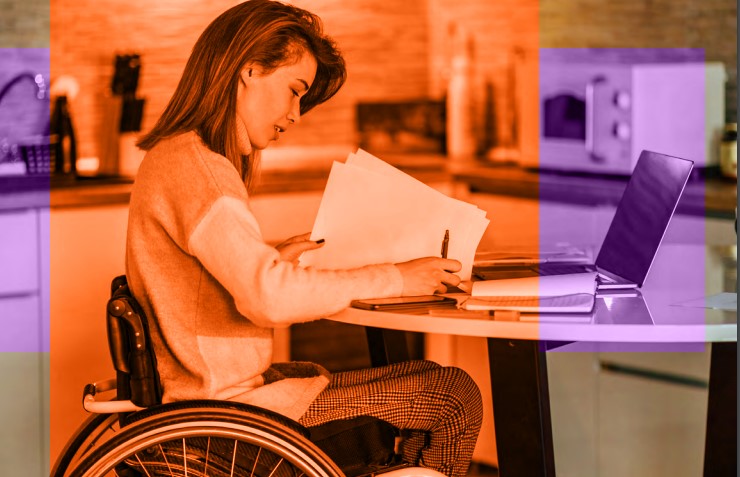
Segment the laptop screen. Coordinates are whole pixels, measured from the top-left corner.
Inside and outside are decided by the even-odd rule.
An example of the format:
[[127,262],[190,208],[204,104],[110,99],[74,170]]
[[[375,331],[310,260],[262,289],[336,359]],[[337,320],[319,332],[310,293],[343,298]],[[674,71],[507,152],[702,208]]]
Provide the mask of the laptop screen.
[[629,180],[596,260],[596,266],[618,275],[641,286],[650,268],[692,169],[694,162],[687,160],[643,150]]

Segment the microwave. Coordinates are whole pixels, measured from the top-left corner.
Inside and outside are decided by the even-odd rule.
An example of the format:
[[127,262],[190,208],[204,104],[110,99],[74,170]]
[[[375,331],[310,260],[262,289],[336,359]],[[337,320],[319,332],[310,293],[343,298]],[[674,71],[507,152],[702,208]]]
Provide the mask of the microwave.
[[525,167],[580,172],[625,175],[631,174],[642,149],[693,160],[698,168],[719,164],[719,145],[724,125],[724,95],[726,76],[724,65],[716,62],[629,64],[580,64],[551,62],[539,64],[539,134],[537,151],[526,151],[527,145],[522,143]]

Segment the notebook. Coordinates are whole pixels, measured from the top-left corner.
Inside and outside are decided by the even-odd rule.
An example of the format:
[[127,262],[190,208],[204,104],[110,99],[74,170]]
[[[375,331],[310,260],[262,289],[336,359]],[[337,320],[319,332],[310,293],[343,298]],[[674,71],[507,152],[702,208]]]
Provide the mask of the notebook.
[[479,281],[473,282],[471,296],[461,304],[463,309],[470,310],[513,310],[523,312],[556,313],[587,313],[592,311],[595,302],[596,282],[595,272],[588,272],[556,276],[534,277]]
[[511,276],[524,276],[529,275],[549,276],[593,271],[597,273],[598,289],[640,288],[644,283],[687,182],[693,166],[693,161],[649,151],[643,151],[628,182],[594,264],[560,263],[554,260],[532,265],[513,266],[509,265],[490,265],[474,267],[475,277],[486,280]]

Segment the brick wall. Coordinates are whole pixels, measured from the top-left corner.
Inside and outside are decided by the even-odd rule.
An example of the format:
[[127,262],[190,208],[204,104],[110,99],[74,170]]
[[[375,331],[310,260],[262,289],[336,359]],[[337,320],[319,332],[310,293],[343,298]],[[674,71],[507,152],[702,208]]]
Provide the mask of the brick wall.
[[0,48],[49,48],[49,0],[0,0],[0,44]]
[[[150,128],[166,105],[180,77],[184,64],[197,37],[213,18],[238,2],[231,0],[213,0],[206,2],[191,0],[172,1],[128,0],[52,0],[52,75],[71,74],[80,82],[81,92],[73,105],[83,156],[98,154],[97,138],[106,119],[102,115],[104,99],[109,89],[114,55],[118,52],[139,52],[143,57],[139,92],[147,98],[143,128]],[[335,98],[306,116],[301,127],[292,130],[281,138],[281,145],[300,144],[304,145],[351,144],[355,142],[354,105],[356,101],[396,98],[421,97],[427,95],[427,28],[424,20],[426,7],[423,0],[411,0],[397,3],[372,0],[310,2],[302,0],[294,3],[311,9],[322,17],[326,32],[334,37],[346,54],[349,76],[346,85]]]
[[[295,4],[312,9],[324,19],[326,31],[335,38],[345,53],[349,70],[349,81],[336,97],[304,118],[303,125],[281,138],[281,145],[355,144],[354,104],[358,101],[419,98],[427,95],[438,99],[444,94],[450,55],[448,25],[453,21],[465,26],[474,36],[479,115],[486,109],[485,85],[489,83],[498,118],[493,135],[501,142],[509,133],[512,62],[517,58],[516,49],[524,52],[525,58],[536,58],[536,47],[591,48],[705,48],[707,59],[725,61],[730,79],[727,89],[727,120],[736,120],[736,32],[737,4],[732,0],[629,0],[618,2],[595,0],[414,0],[400,1],[366,0],[294,0]],[[220,12],[235,4],[237,0],[212,0],[208,2],[192,0],[51,0],[51,36],[52,76],[72,74],[82,86],[73,106],[83,156],[98,154],[97,138],[104,124],[103,103],[109,87],[114,54],[135,51],[142,54],[143,64],[140,91],[147,99],[143,128],[151,127],[165,105],[175,87],[190,49],[204,27]],[[43,9],[44,1],[11,2],[10,11]],[[43,30],[44,14],[34,15],[35,31]],[[18,33],[21,42],[44,41],[28,39]]]

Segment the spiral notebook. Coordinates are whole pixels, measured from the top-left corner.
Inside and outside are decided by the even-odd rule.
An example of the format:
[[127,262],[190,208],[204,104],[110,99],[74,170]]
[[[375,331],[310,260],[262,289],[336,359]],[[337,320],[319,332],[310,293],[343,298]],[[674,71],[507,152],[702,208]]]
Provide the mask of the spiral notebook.
[[536,313],[588,313],[592,311],[595,302],[596,284],[596,272],[574,274],[495,280],[478,281],[473,283],[471,296],[462,304],[462,308],[469,310],[507,310]]

